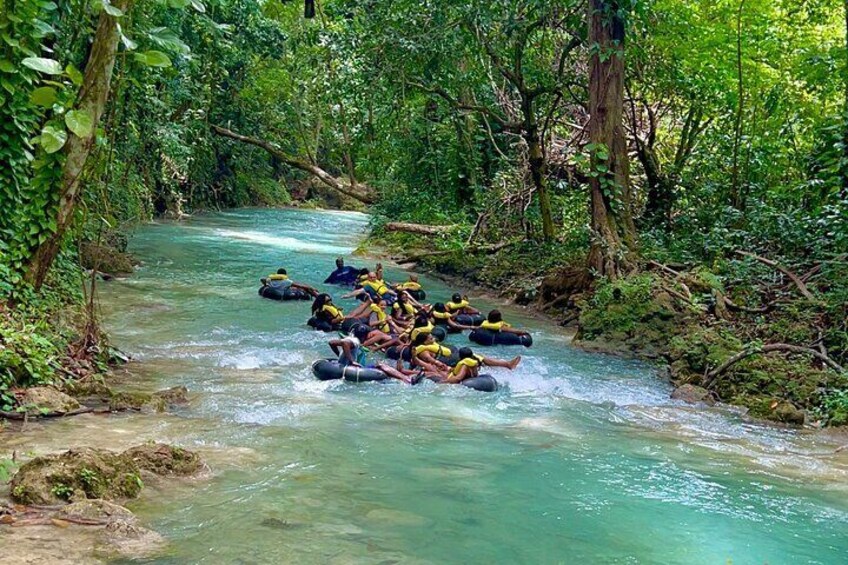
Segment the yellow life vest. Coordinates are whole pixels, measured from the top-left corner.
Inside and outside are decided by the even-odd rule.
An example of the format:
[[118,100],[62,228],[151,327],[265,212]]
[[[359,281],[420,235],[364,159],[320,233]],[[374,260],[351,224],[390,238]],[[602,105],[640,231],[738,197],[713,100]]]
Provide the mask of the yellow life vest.
[[475,357],[463,359],[459,360],[455,366],[451,370],[451,376],[458,376],[462,367],[464,366],[470,369],[476,368],[480,366],[480,361]]
[[380,296],[382,296],[388,292],[388,288],[383,281],[370,281],[370,280],[363,283],[363,288],[368,287],[370,288]]
[[401,283],[397,285],[397,289],[406,290],[418,291],[422,289],[421,284],[416,282],[410,281],[406,281],[408,282]]
[[330,315],[332,320],[336,320],[343,317],[343,312],[341,309],[334,306],[330,304],[325,304],[322,309],[322,311],[326,312]]
[[415,327],[411,330],[410,338],[414,342],[419,334],[425,334],[432,333],[434,327],[432,323],[428,322],[427,326]]
[[414,355],[417,356],[424,352],[428,352],[436,356],[450,357],[452,351],[447,347],[442,346],[436,343],[427,345],[426,344],[422,345],[416,346],[413,350]]
[[[414,316],[417,311],[414,306],[408,303],[404,303],[403,306],[404,311],[407,315]],[[392,305],[393,310],[398,310],[402,307],[399,302],[394,302]]]
[[458,303],[452,302],[448,302],[445,306],[448,311],[460,310],[469,306],[469,302],[467,300],[463,300]]
[[482,322],[483,323],[479,326],[483,329],[494,331],[499,331],[505,327],[510,327],[510,325],[504,321],[494,323],[487,320]]
[[272,274],[267,277],[269,280],[276,281],[281,281],[288,280],[288,275],[278,274]]
[[439,319],[446,320],[451,318],[452,316],[450,313],[446,312],[440,312],[433,310],[431,313],[434,318]]
[[385,312],[376,304],[370,304],[369,307],[372,313],[376,314],[377,318],[380,323],[377,327],[385,333],[389,333],[390,329]]

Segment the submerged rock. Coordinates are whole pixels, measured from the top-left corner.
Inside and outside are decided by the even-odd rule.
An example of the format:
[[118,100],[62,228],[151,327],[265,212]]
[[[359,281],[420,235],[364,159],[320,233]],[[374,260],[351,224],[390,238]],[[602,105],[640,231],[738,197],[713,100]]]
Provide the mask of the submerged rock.
[[124,411],[128,410],[162,412],[171,406],[184,405],[188,403],[188,389],[184,386],[178,386],[153,393],[135,392],[119,392],[112,395],[109,402],[109,408],[113,411]]
[[19,406],[23,407],[29,415],[36,415],[47,412],[48,413],[61,414],[70,412],[74,410],[80,409],[81,405],[72,397],[52,387],[33,387],[25,390],[22,395],[18,398]]
[[806,411],[796,408],[792,403],[785,401],[778,403],[773,410],[772,419],[784,423],[799,425],[804,425],[806,418]]
[[199,455],[191,451],[161,443],[147,444],[134,447],[124,452],[123,456],[129,460],[140,469],[162,476],[177,475],[182,476],[191,475],[201,470],[204,464]]
[[36,504],[45,505],[67,502],[82,502],[89,499],[123,500],[137,497],[143,486],[141,475],[142,471],[164,476],[193,474],[203,468],[203,462],[195,452],[163,444],[139,445],[119,454],[108,450],[92,448],[73,449],[60,454],[37,457],[20,468],[10,483],[12,499],[19,503],[30,505]]
[[677,400],[681,400],[690,404],[703,403],[711,406],[715,404],[715,400],[713,394],[708,390],[702,387],[690,384],[684,384],[673,391],[670,398]]

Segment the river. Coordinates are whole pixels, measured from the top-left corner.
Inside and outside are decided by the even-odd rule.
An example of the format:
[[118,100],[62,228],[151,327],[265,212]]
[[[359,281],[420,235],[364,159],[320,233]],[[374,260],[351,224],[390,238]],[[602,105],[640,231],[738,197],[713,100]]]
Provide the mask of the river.
[[[193,395],[191,406],[174,414],[81,419],[56,424],[78,442],[122,443],[157,438],[202,451],[211,464],[213,477],[147,495],[128,506],[171,541],[167,552],[152,563],[572,563],[753,564],[848,563],[848,455],[834,452],[838,440],[807,431],[791,430],[748,422],[732,409],[697,409],[669,399],[670,385],[643,364],[580,351],[553,325],[502,304],[506,319],[532,330],[535,340],[517,371],[493,370],[503,389],[493,395],[449,386],[320,382],[310,374],[310,361],[329,354],[325,335],[305,327],[310,303],[277,303],[257,297],[258,279],[284,265],[295,280],[319,287],[339,254],[358,266],[363,260],[350,256],[367,227],[367,216],[351,213],[248,209],[198,216],[186,222],[153,224],[140,228],[131,239],[131,251],[145,263],[133,277],[101,286],[103,318],[115,345],[134,356],[132,386],[148,390],[185,384]],[[424,276],[428,299],[446,299],[454,289]],[[406,278],[400,269],[386,268],[387,280]],[[490,353],[509,359],[515,349],[493,348]],[[463,343],[467,337],[451,335],[450,342]],[[476,299],[484,309],[495,303]]]

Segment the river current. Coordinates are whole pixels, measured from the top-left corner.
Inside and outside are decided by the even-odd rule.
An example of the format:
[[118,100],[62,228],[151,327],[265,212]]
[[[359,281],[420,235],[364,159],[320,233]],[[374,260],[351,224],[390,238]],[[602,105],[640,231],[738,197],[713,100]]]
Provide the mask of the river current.
[[[743,564],[848,563],[848,453],[834,451],[840,441],[818,434],[751,423],[733,409],[698,409],[669,399],[670,386],[647,365],[579,351],[558,327],[497,302],[475,299],[482,308],[501,306],[507,319],[532,331],[536,343],[531,349],[491,348],[487,354],[508,358],[518,352],[525,357],[517,371],[492,370],[503,388],[493,395],[450,386],[319,382],[310,373],[310,362],[329,354],[326,335],[308,329],[309,302],[279,303],[257,297],[258,279],[284,265],[293,278],[340,296],[343,290],[320,284],[338,254],[357,266],[367,262],[351,255],[367,228],[368,217],[360,214],[287,210],[238,210],[140,227],[131,239],[131,251],[145,264],[130,278],[101,285],[102,314],[114,344],[134,357],[130,386],[148,390],[186,384],[192,395],[192,405],[173,414],[86,419],[59,424],[84,443],[161,439],[201,451],[210,463],[212,478],[180,485],[128,504],[142,519],[169,539],[168,550],[151,563],[472,563]],[[429,300],[446,299],[455,289],[423,276]],[[387,280],[406,279],[404,271],[386,266]],[[467,336],[450,336],[449,343],[466,343]],[[349,310],[355,302],[336,300]]]

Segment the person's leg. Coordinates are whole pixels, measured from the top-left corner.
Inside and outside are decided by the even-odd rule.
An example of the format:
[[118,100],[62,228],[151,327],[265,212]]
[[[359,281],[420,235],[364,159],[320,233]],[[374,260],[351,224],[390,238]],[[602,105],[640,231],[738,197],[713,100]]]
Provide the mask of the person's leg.
[[511,370],[515,369],[521,360],[521,356],[517,356],[509,361],[502,360],[488,357],[484,357],[482,363],[487,366],[507,368]]
[[405,374],[386,364],[382,363],[378,363],[376,367],[389,377],[399,380],[407,384],[411,384],[412,381]]

